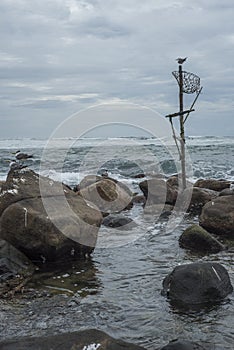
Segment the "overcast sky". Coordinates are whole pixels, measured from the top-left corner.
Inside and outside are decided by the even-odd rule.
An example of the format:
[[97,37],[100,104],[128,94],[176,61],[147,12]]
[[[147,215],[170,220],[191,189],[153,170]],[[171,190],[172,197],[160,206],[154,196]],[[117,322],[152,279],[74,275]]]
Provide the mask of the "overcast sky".
[[[186,126],[188,135],[234,135],[234,0],[174,0],[16,0],[0,0],[0,77],[1,81],[0,92],[0,137],[34,137],[47,138],[60,123],[73,113],[96,104],[126,101],[152,108],[163,116],[178,111],[178,86],[171,72],[178,69],[176,58],[189,56],[182,69],[200,75],[203,91]],[[185,107],[189,106],[195,95],[185,95]],[[110,122],[118,122],[116,115],[110,115]]]

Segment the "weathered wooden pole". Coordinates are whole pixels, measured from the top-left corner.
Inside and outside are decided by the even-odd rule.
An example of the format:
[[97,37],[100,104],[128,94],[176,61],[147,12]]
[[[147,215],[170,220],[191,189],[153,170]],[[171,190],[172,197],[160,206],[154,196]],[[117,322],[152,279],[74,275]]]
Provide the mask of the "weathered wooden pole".
[[183,191],[186,187],[186,175],[185,156],[185,142],[184,123],[183,104],[183,77],[182,64],[179,64],[179,110],[181,114],[180,115],[180,145],[181,165],[182,181],[182,185]]

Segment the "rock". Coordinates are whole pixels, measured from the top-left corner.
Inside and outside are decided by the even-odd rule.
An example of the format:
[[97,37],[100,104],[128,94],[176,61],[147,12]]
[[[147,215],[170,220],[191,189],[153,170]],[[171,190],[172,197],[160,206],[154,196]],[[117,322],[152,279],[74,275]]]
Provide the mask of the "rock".
[[197,343],[184,340],[179,340],[178,339],[171,341],[168,345],[164,346],[161,350],[209,350],[209,348],[207,347],[207,343],[205,346],[203,346]]
[[221,191],[226,188],[229,188],[231,183],[231,181],[224,180],[210,179],[200,179],[195,182],[194,187],[199,187],[208,189],[220,192]]
[[146,175],[144,173],[140,173],[135,175],[131,176],[134,178],[144,178]]
[[195,252],[202,253],[216,253],[225,249],[225,248],[222,244],[203,228],[195,224],[186,229],[182,234],[179,239],[179,243],[182,248],[188,249]]
[[116,183],[111,180],[107,179],[103,179],[99,181],[80,190],[78,193],[85,200],[95,204],[102,212],[106,213],[110,213],[119,212],[125,209],[128,209],[132,207],[132,194],[129,189],[126,191],[126,186],[118,182]]
[[0,195],[0,238],[6,240],[34,261],[42,262],[53,261],[62,261],[72,259],[81,258],[93,251],[97,238],[98,230],[102,220],[102,216],[100,212],[89,205],[79,196],[65,186],[48,178],[43,177],[28,169],[24,169],[19,171],[10,172]]
[[148,205],[144,207],[144,214],[147,215],[155,215],[156,217],[160,217],[160,219],[165,218],[169,218],[167,217],[171,215],[173,208],[173,206],[168,204],[151,204],[153,205]]
[[88,175],[84,177],[79,184],[79,188],[82,189],[83,189],[103,179],[101,176],[97,175]]
[[212,201],[208,202],[203,208],[199,220],[200,225],[208,231],[214,233],[218,235],[227,235],[234,236],[234,195],[229,195],[227,196],[222,196],[217,198]]
[[4,341],[0,342],[0,348],[6,350],[16,350],[14,349],[23,350],[55,350],[59,349],[66,350],[144,350],[144,348],[124,341],[115,339],[100,330],[90,329],[91,330],[78,331],[76,332],[54,335],[46,337],[27,337],[11,340]]
[[227,188],[223,190],[219,193],[219,196],[221,196],[234,195],[234,188],[230,189],[231,188]]
[[147,205],[154,204],[159,204],[163,203],[168,204],[175,204],[177,197],[177,191],[167,184],[165,180],[161,179],[154,178],[154,179],[145,180],[141,182],[140,182],[139,186],[147,200]]
[[0,192],[2,187],[4,185],[5,181],[0,181]]
[[[182,188],[182,181],[181,174],[178,174],[170,176],[167,180],[167,184],[173,188],[175,189]],[[187,186],[190,187],[193,185],[192,183],[187,180]]]
[[17,249],[7,242],[3,240],[0,240],[0,282],[6,281],[7,279],[15,277],[17,275],[22,275],[23,277],[27,277],[32,275],[35,269],[35,267],[32,263],[24,254],[17,250]]
[[178,306],[189,307],[196,305],[202,306],[207,304],[210,305],[220,301],[233,291],[233,290],[228,273],[224,267],[218,263],[201,262],[192,263],[178,266],[163,280],[163,289],[162,294],[168,296],[170,301]]
[[132,199],[132,203],[135,204],[142,204],[144,205],[146,201],[146,199],[144,195],[134,195]]
[[108,215],[108,216],[104,218],[102,224],[107,227],[116,228],[127,229],[127,230],[132,228],[136,226],[136,225],[132,219],[122,215],[117,215],[111,214],[113,215]]
[[7,242],[3,240],[0,240],[0,297],[7,297],[11,296],[16,292],[21,290],[32,275],[36,268],[30,260],[23,254]]
[[188,191],[191,191],[191,198],[190,203],[188,209],[188,211],[192,212],[197,214],[201,212],[203,206],[208,202],[214,199],[218,196],[218,192],[211,190],[203,188],[195,187],[191,187],[193,188],[186,188],[183,193],[183,197],[184,195],[186,199],[188,194],[189,194]]

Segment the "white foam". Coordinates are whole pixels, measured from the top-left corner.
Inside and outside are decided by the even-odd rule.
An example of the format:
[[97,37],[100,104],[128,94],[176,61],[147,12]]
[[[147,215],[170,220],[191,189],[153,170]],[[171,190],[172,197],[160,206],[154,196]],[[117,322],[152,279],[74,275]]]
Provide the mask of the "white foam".
[[98,344],[92,343],[92,344],[85,346],[84,346],[82,350],[97,350],[101,345],[102,344]]

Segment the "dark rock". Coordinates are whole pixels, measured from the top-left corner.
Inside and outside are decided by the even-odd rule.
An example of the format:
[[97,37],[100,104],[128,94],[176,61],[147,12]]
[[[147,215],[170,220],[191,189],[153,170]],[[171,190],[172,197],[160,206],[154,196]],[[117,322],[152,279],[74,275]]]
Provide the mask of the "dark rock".
[[17,275],[21,275],[25,277],[32,275],[35,269],[35,267],[32,263],[24,254],[17,250],[17,249],[7,242],[3,240],[0,240],[0,282],[6,281],[7,279],[15,277]]
[[209,233],[206,230],[199,226],[194,224],[186,229],[182,234],[179,239],[179,243],[182,248],[188,249],[195,252],[204,253],[216,253],[225,249],[225,247],[216,239]]
[[107,227],[116,228],[126,229],[130,229],[136,226],[136,225],[132,219],[122,215],[117,215],[111,214],[113,215],[108,215],[108,216],[104,218],[102,224]]
[[145,204],[146,200],[145,196],[143,195],[134,195],[132,199],[132,203],[135,204]]
[[234,195],[234,188],[230,189],[231,188],[227,188],[223,190],[219,193],[219,196],[223,196]]
[[60,349],[65,350],[145,350],[140,346],[139,346],[119,340],[113,338],[101,331],[93,329],[76,332],[61,334],[45,337],[30,338],[30,337],[21,338],[14,340],[9,340],[0,342],[0,346],[1,350],[44,350],[56,350]]
[[217,198],[212,201],[208,202],[203,208],[199,220],[200,225],[210,232],[214,233],[218,235],[227,235],[234,236],[234,195],[230,195],[226,196],[222,196]]
[[197,343],[184,340],[179,340],[178,339],[171,341],[168,345],[164,346],[161,350],[209,350],[209,347],[208,349],[206,344],[206,346],[203,346]]
[[203,206],[208,202],[214,199],[218,196],[218,192],[211,190],[203,188],[195,187],[191,187],[184,190],[183,195],[186,199],[189,191],[191,191],[191,199],[189,204],[188,211],[192,212],[197,214],[201,212]]
[[16,291],[20,291],[27,282],[31,277],[36,268],[28,258],[23,254],[7,242],[3,240],[0,240],[0,297],[9,297],[13,295]]
[[167,218],[171,215],[173,208],[173,206],[172,205],[161,203],[163,204],[156,204],[148,205],[144,207],[144,214],[148,215],[152,215],[158,218]]
[[194,185],[196,187],[206,188],[212,190],[220,192],[221,191],[226,188],[229,188],[231,183],[231,181],[224,180],[210,179],[198,179]]
[[2,187],[4,185],[5,181],[0,181],[0,192]]
[[132,207],[132,194],[130,190],[125,188],[126,186],[118,182],[116,183],[108,179],[103,179],[91,185],[80,190],[78,194],[84,198],[85,200],[95,204],[102,212],[110,213],[119,212],[127,208],[128,209]]
[[146,175],[144,173],[141,173],[134,175],[133,178],[144,178]]
[[167,184],[165,180],[161,179],[154,178],[154,179],[145,180],[140,183],[139,186],[147,200],[147,204],[159,204],[163,203],[168,204],[175,204],[177,197],[177,191]]
[[[182,178],[181,174],[178,174],[170,176],[167,180],[167,184],[173,188],[176,189],[182,188]],[[187,180],[187,182],[186,182],[188,187],[191,187],[193,184]]]
[[98,230],[102,220],[102,216],[99,211],[91,207],[80,197],[63,185],[48,178],[43,177],[28,169],[24,169],[20,171],[10,172],[5,183],[0,195],[0,238],[6,240],[34,261],[61,261],[83,257],[93,251],[97,238]]
[[199,306],[210,305],[220,301],[233,291],[233,290],[228,273],[224,267],[218,263],[202,262],[197,262],[178,266],[163,280],[163,289],[162,294],[168,296],[170,301],[175,305],[189,308],[195,305],[201,305]]

